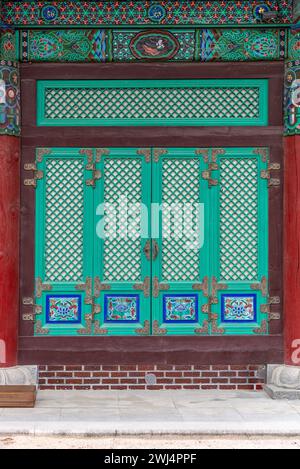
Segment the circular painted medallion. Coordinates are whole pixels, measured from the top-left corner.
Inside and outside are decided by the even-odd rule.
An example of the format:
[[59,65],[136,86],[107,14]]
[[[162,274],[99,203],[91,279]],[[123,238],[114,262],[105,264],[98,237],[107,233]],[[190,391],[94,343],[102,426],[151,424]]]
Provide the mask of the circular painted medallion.
[[266,13],[271,11],[269,5],[265,4],[259,4],[254,8],[253,13],[255,18],[261,20],[263,13]]
[[166,15],[166,11],[164,7],[162,5],[156,4],[154,4],[149,8],[148,13],[148,17],[151,21],[155,22],[159,22],[163,20],[164,19]]
[[41,10],[41,15],[44,20],[48,22],[54,21],[57,19],[58,15],[58,10],[55,6],[51,5],[45,5]]
[[176,55],[179,50],[180,46],[179,42],[176,37],[172,34],[166,31],[150,30],[152,31],[147,31],[138,33],[137,35],[133,37],[130,43],[130,48],[132,53],[137,59],[146,60],[170,60]]

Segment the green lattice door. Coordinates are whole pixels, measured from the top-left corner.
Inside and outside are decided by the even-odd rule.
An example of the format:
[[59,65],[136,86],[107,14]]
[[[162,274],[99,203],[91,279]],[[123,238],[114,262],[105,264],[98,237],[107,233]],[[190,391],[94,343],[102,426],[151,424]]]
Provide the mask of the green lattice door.
[[36,165],[27,165],[27,170],[34,170],[34,180],[27,180],[26,185],[36,185],[36,311],[35,334],[40,335],[181,335],[255,334],[268,332],[268,281],[268,194],[269,158],[267,149],[242,148],[210,149],[156,149],[61,149],[37,149]]

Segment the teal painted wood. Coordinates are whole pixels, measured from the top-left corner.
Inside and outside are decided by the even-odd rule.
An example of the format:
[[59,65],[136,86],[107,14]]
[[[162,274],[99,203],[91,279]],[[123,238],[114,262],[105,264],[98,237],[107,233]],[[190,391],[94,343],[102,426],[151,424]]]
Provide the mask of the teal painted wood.
[[[210,236],[213,247],[211,254],[211,278],[216,277],[216,290],[211,285],[211,295],[215,298],[215,302],[212,306],[212,313],[216,315],[211,334],[243,335],[248,334],[267,333],[267,330],[261,330],[262,323],[268,319],[267,315],[261,312],[261,306],[268,303],[268,292],[263,293],[257,288],[264,277],[268,280],[268,181],[260,176],[262,171],[268,170],[268,149],[259,148],[260,155],[255,148],[222,148],[211,154],[211,160],[217,163],[218,169],[212,173],[219,184],[211,188],[210,223],[211,229]],[[226,312],[226,300],[229,305]]]
[[[204,278],[208,275],[209,263],[209,232],[208,211],[209,207],[207,182],[202,179],[202,173],[205,169],[204,157],[194,148],[168,148],[161,151],[155,148],[152,166],[152,202],[163,208],[159,211],[159,230],[153,230],[153,236],[157,241],[159,248],[157,257],[153,262],[153,278],[152,282],[153,288],[155,279],[162,287],[156,295],[152,289],[152,313],[154,334],[181,335],[194,335],[196,330],[200,333],[205,333],[205,323],[209,317],[203,313],[203,308],[208,300],[204,292],[194,286],[205,282]],[[185,313],[186,307],[191,299],[195,300],[195,314]],[[187,203],[193,204],[191,217],[184,215]],[[198,222],[199,232],[192,233],[193,229],[192,224]],[[168,229],[168,211],[167,204],[171,210],[171,223]],[[173,224],[175,218],[179,225],[182,221],[182,226]],[[178,230],[178,240],[175,233],[176,226]]]
[[[88,278],[92,279],[93,274],[92,269],[93,247],[90,241],[93,237],[93,190],[84,183],[92,174],[87,169],[89,162],[87,154],[80,153],[81,149],[77,148],[66,149],[56,148],[51,148],[41,158],[37,156],[37,166],[44,174],[43,179],[37,181],[36,198],[36,249],[35,264],[36,278],[40,278],[43,283],[51,286],[51,290],[42,292],[41,297],[36,297],[36,304],[42,307],[42,315],[36,318],[41,321],[42,330],[36,328],[36,334],[55,335],[77,335],[81,333],[89,334],[87,318],[92,314],[91,304],[86,304],[89,299],[85,291],[78,289],[78,285],[85,283]],[[66,313],[61,305],[61,314],[59,320],[50,319],[49,302],[57,302],[59,298],[64,301],[76,299],[78,308],[77,313],[78,321],[64,321],[62,315]],[[77,173],[77,189],[74,189],[74,180],[76,176],[76,166],[81,169]],[[38,156],[42,149],[37,149]],[[81,223],[77,222],[81,217]]]
[[[94,244],[94,272],[104,284],[109,286],[109,290],[103,290],[96,295],[95,303],[100,306],[100,312],[96,317],[96,326],[93,333],[101,335],[146,335],[150,333],[149,325],[150,319],[151,293],[150,289],[151,269],[151,258],[147,259],[144,250],[149,240],[150,235],[151,193],[151,166],[150,149],[124,148],[111,148],[100,156],[96,166],[103,174],[96,187],[95,194],[96,234]],[[143,219],[138,215],[138,220],[136,236],[132,236],[128,225],[133,222],[131,218],[126,222],[122,215],[122,210],[119,204],[127,205],[129,212],[134,209],[134,204],[143,204],[144,210],[142,210]],[[104,203],[111,204],[116,218],[116,232],[103,221],[112,222],[108,209],[103,208]],[[100,234],[102,226],[108,226],[106,239]],[[143,284],[147,285],[143,292]]]
[[38,80],[37,85],[37,126],[200,126],[268,126],[268,79],[219,80],[62,80]]

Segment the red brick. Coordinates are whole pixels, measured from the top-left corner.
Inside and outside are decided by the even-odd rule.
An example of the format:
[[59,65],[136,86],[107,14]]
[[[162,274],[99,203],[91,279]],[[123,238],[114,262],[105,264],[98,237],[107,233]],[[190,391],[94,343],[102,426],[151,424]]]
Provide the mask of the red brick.
[[78,371],[82,370],[82,366],[80,365],[67,365],[66,367],[66,371]]
[[262,384],[258,384],[255,386],[255,390],[258,391],[262,391],[263,389],[263,385]]
[[187,384],[192,383],[192,380],[188,378],[175,378],[175,384]]
[[64,384],[64,379],[48,379],[48,384]]
[[193,378],[193,382],[196,384],[197,383],[202,384],[200,383],[205,384],[209,384],[211,380],[208,378],[195,378],[194,380]]
[[249,372],[247,371],[243,371],[245,372],[238,372],[238,377],[244,377],[248,378],[249,376]]
[[231,365],[230,368],[231,370],[238,371],[243,371],[247,370],[247,366],[239,365]]
[[47,369],[48,368],[44,365],[41,365],[38,367],[39,371],[43,371]]
[[73,386],[61,385],[57,386],[56,385],[56,390],[72,390],[73,388]]
[[91,388],[91,386],[86,386],[88,385],[84,386],[76,386],[78,385],[74,386],[74,389],[77,390],[90,390]]
[[91,377],[91,372],[86,372],[80,371],[82,372],[75,372],[74,375],[76,377]]
[[111,376],[112,378],[117,377],[115,378],[119,377],[122,378],[127,377],[127,373],[125,372],[117,372],[113,371],[111,372]]
[[135,390],[145,390],[146,388],[145,384],[144,386],[142,385],[130,385],[129,384],[128,389]]
[[225,371],[229,369],[229,366],[227,365],[213,365],[212,368],[212,370]]
[[104,378],[102,381],[103,384],[117,384],[115,385],[119,384],[119,379]]
[[109,386],[107,385],[96,385],[92,386],[92,389],[95,390],[108,390],[109,388]]
[[204,371],[208,371],[212,368],[208,365],[194,365],[194,370]]
[[148,390],[162,390],[163,388],[163,386],[161,385],[147,385],[146,388]]
[[97,379],[84,379],[83,382],[83,384],[99,384],[99,380]]
[[214,378],[210,381],[214,384],[225,384],[229,382],[228,378]]
[[121,385],[111,385],[111,390],[127,390],[128,388],[127,386]]
[[39,372],[39,377],[47,378],[48,377],[55,377],[55,372],[41,372],[40,374]]
[[219,374],[220,377],[236,377],[237,375],[237,373],[233,371],[229,372],[221,371]]
[[169,384],[173,383],[173,379],[171,378],[167,379],[169,378],[158,378],[157,381],[158,384]]
[[103,365],[102,368],[103,371],[117,371],[119,370],[119,366],[117,365],[113,365],[109,366]]
[[191,365],[175,365],[174,369],[177,371],[184,370],[191,371],[192,369]]
[[214,390],[218,389],[218,386],[216,385],[202,385],[201,388],[203,390]]
[[184,372],[183,375],[185,377],[200,377],[200,372],[198,371],[199,372],[186,371],[188,372]]
[[137,365],[121,365],[120,368],[121,371],[136,371],[137,367]]
[[188,389],[186,390],[191,389],[189,390],[196,389],[200,389],[200,386],[198,385],[183,385],[183,389]]
[[39,379],[39,385],[45,385],[46,383],[46,379]]
[[261,384],[261,382],[262,380],[258,378],[250,378],[249,380],[248,378],[248,383],[251,384]]
[[109,377],[110,373],[108,372],[100,372],[96,371],[91,373],[92,377]]
[[51,371],[59,371],[64,370],[64,366],[56,366],[58,365],[52,366],[53,365],[49,366],[48,365],[48,370]]
[[202,377],[207,377],[214,378],[212,377],[216,378],[218,375],[218,373],[216,372],[209,372],[203,371],[201,374]]
[[82,384],[83,381],[81,380],[83,379],[67,378],[66,380],[66,384]]
[[244,383],[246,382],[244,378],[231,378],[230,381],[230,383],[235,384],[239,384]]
[[57,377],[63,377],[67,378],[68,377],[72,377],[73,375],[73,373],[71,372],[67,372],[64,371],[60,372],[56,372],[55,375]]
[[[143,372],[130,372],[128,373],[129,377],[145,377],[145,373]],[[162,374],[163,376],[163,373]]]
[[258,371],[261,367],[261,365],[249,365],[248,368],[250,371]]
[[168,390],[175,389],[173,390],[177,389],[176,390],[182,389],[182,386],[178,385],[166,385],[165,388],[166,390],[170,389]]
[[56,388],[53,386],[45,385],[47,386],[43,385],[38,388],[41,390],[52,390]]
[[173,365],[157,365],[156,369],[159,371],[166,371],[173,370]]
[[177,372],[175,371],[173,372],[167,372],[165,373],[166,377],[171,377],[178,378],[183,376],[183,373],[178,371]]
[[231,385],[232,384],[228,385],[220,385],[219,388],[221,390],[236,390],[236,386],[235,385]]
[[256,388],[252,385],[238,385],[237,388],[239,390],[253,390]]
[[101,367],[99,366],[84,366],[84,370],[87,371],[100,371],[101,369]]
[[131,378],[127,378],[123,379],[120,379],[120,384],[137,384],[137,379]]
[[137,366],[137,369],[141,371],[154,371],[155,365],[142,364]]

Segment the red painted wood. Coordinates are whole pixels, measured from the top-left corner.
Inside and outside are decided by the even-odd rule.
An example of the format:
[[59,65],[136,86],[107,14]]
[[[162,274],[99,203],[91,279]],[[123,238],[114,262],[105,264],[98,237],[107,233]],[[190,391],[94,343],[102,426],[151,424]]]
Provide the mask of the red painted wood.
[[285,346],[285,363],[291,365],[300,365],[300,136],[285,137],[285,161],[284,202],[284,324]]
[[0,366],[12,366],[16,364],[17,354],[18,321],[19,309],[19,231],[20,209],[20,139],[15,137],[1,136],[0,139]]

